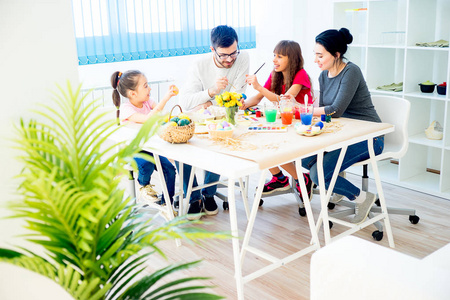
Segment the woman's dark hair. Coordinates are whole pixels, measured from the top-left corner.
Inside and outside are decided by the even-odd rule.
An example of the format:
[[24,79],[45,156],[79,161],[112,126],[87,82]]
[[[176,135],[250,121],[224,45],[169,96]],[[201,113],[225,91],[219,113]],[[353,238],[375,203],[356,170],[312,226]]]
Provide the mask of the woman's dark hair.
[[289,40],[281,40],[275,47],[273,52],[288,57],[287,78],[284,77],[282,72],[278,72],[272,71],[272,78],[271,91],[278,95],[282,95],[282,87],[285,81],[285,91],[288,91],[292,84],[296,74],[303,68],[304,64],[304,60],[302,56],[302,52],[300,46],[297,42]]
[[214,49],[219,48],[217,47],[223,48],[227,48],[231,46],[235,41],[238,42],[238,37],[236,32],[232,27],[225,25],[219,25],[211,30],[211,43]]
[[128,97],[128,93],[130,90],[135,91],[138,84],[139,78],[144,74],[137,70],[131,70],[124,73],[118,71],[114,72],[111,76],[111,85],[113,88],[112,96],[113,102],[117,110],[117,119],[119,119],[121,99],[119,93],[124,97]]
[[337,53],[341,53],[340,54],[339,60],[342,61],[347,50],[347,45],[352,43],[353,37],[350,32],[347,28],[342,28],[338,30],[334,29],[327,30],[319,34],[315,39],[316,43],[321,45],[330,53],[337,59]]

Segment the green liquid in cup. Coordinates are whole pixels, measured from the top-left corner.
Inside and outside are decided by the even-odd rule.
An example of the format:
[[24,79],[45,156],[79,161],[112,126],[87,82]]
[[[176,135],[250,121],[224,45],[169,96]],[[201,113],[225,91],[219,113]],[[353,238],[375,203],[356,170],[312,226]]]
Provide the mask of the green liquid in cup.
[[264,111],[266,119],[266,122],[271,123],[275,122],[276,121],[277,111],[276,109],[269,109]]

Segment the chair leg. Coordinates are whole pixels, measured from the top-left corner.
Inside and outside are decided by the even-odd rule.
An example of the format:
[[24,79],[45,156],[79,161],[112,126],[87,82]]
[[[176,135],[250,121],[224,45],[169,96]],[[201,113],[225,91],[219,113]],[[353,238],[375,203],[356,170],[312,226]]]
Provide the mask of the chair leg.
[[368,165],[366,164],[364,165],[363,166],[362,184],[362,188],[361,189],[366,192],[369,190],[369,186]]

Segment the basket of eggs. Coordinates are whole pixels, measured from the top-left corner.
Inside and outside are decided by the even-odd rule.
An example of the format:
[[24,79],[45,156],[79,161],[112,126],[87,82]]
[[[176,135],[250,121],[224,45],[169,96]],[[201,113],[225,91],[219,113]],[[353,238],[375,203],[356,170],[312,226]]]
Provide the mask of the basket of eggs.
[[231,138],[233,134],[234,130],[234,126],[226,121],[221,121],[219,122],[212,122],[207,125],[210,137],[213,139],[220,139]]
[[[175,105],[171,110],[169,115],[166,121],[163,125],[159,131],[159,136],[164,140],[170,143],[185,143],[194,136],[195,128],[195,123],[191,121],[190,117],[182,112],[182,108],[178,105]],[[173,111],[176,106],[180,109],[180,114],[176,116],[173,116]]]

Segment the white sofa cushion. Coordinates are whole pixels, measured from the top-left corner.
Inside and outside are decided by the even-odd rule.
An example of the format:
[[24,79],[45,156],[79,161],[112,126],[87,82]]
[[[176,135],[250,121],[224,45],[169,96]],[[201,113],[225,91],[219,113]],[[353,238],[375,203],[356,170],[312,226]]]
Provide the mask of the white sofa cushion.
[[430,265],[448,270],[450,270],[450,244],[447,244],[447,245],[441,248],[427,256],[423,259],[423,261]]
[[311,264],[311,286],[310,291],[312,300],[324,300],[337,299],[354,300],[406,299],[410,300],[417,299],[450,299],[450,271],[442,268],[436,268],[433,264],[429,264],[425,261],[411,257],[393,250],[353,236],[348,236],[320,249],[312,255]]

